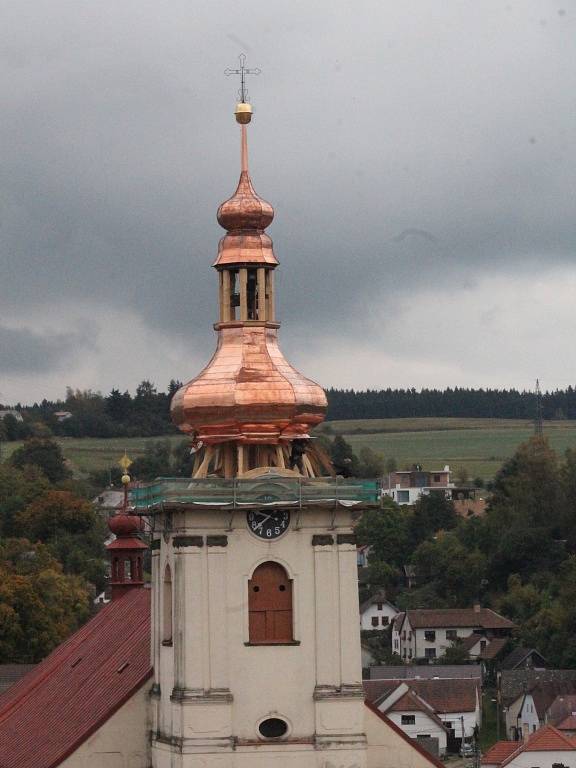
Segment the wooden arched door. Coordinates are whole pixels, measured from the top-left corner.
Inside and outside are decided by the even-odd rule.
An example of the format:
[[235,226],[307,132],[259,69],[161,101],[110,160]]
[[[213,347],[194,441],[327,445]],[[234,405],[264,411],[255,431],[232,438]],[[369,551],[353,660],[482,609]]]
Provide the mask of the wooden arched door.
[[276,562],[269,561],[262,564],[256,568],[248,584],[249,594],[249,638],[251,643],[258,644],[290,643],[293,639],[293,623],[292,582],[283,566]]

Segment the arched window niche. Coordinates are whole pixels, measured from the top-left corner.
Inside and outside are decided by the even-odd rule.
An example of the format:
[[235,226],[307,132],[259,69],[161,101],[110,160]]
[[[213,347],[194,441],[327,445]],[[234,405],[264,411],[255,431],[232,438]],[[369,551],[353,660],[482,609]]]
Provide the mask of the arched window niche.
[[173,608],[172,585],[172,578],[170,566],[168,563],[165,568],[162,589],[163,589],[162,600],[162,644],[168,646],[172,645],[173,627]]
[[249,645],[289,644],[294,642],[293,615],[293,584],[286,570],[280,563],[273,561],[267,561],[257,566],[248,582],[249,636]]

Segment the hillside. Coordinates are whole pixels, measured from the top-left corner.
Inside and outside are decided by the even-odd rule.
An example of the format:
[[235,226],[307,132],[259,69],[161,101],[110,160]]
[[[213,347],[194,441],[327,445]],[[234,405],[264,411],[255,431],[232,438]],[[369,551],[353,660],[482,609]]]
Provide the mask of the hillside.
[[[357,452],[365,445],[383,454],[386,459],[394,458],[400,467],[406,464],[420,463],[427,467],[449,465],[456,471],[464,467],[472,478],[491,479],[504,460],[513,454],[518,445],[533,433],[533,424],[526,420],[443,418],[392,419],[333,421],[323,424],[317,432],[329,435],[342,434]],[[171,435],[166,437],[128,438],[57,438],[65,455],[79,473],[105,469],[115,465],[125,449],[133,459],[143,454],[147,445],[163,439],[176,443],[186,438],[180,435]],[[576,445],[576,421],[547,421],[544,430],[553,448],[560,452]],[[2,453],[4,457],[17,448],[20,442],[2,444]]]

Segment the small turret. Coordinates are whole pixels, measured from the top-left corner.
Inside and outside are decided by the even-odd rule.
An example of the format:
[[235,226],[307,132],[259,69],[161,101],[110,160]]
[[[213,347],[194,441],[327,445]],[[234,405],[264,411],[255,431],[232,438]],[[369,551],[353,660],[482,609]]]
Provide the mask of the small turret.
[[128,511],[128,492],[131,479],[128,473],[131,462],[126,453],[119,463],[123,470],[122,481],[124,488],[124,499],[121,510],[112,516],[108,522],[109,528],[116,538],[106,547],[110,557],[111,565],[111,580],[112,600],[117,599],[129,589],[140,587],[144,585],[143,572],[143,560],[144,552],[149,547],[138,537],[143,529],[143,520],[135,514]]

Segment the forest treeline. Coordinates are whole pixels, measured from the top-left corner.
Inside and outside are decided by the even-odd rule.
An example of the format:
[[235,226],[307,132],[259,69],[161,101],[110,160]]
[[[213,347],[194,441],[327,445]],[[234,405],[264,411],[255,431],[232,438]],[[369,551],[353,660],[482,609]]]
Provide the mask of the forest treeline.
[[[327,390],[328,404],[328,419],[333,420],[432,417],[527,419],[535,419],[538,405],[536,392],[529,391],[488,389],[448,388],[443,390],[437,389],[388,389],[382,390],[369,390],[363,391],[332,389]],[[576,419],[576,388],[570,386],[565,389],[542,393],[540,400],[543,419]]]
[[[182,383],[171,379],[166,391],[159,391],[151,381],[143,381],[133,394],[114,388],[107,396],[90,390],[82,391],[68,388],[64,399],[55,401],[44,400],[31,406],[16,405],[15,409],[22,415],[22,422],[9,415],[0,421],[0,440],[22,440],[36,433],[35,425],[44,425],[54,435],[76,437],[135,437],[164,435],[177,432],[170,419],[169,408],[172,396]],[[434,417],[524,419],[534,419],[538,409],[536,392],[514,390],[449,388],[445,389],[389,389],[364,391],[328,389],[328,420]],[[576,389],[570,386],[565,389],[542,393],[540,402],[543,419],[576,419]],[[63,418],[62,413],[71,414]]]

